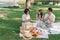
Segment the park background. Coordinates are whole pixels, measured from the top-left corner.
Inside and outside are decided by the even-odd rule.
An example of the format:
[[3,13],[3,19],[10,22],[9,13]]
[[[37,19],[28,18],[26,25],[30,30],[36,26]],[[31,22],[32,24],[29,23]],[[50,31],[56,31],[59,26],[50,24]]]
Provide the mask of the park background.
[[[20,31],[20,27],[22,23],[21,20],[22,15],[24,10],[26,6],[25,2],[26,4],[26,0],[0,0],[0,40],[21,40],[22,38],[21,39],[19,35]],[[43,9],[43,13],[46,14],[47,12],[47,8],[49,7],[53,8],[53,13],[54,13],[56,17],[56,21],[54,22],[60,22],[60,0],[32,0],[31,3],[31,9],[30,13],[32,20],[32,22],[35,22],[35,17],[37,13],[38,9]],[[48,39],[38,38],[34,38],[31,40],[60,40],[60,34],[56,34],[52,35],[53,34],[49,35],[49,38]]]

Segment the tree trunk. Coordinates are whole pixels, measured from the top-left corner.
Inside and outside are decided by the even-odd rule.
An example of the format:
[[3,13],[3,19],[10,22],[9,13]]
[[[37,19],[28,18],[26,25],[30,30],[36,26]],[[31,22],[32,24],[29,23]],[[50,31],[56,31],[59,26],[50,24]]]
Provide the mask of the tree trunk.
[[28,10],[31,6],[31,0],[26,0],[26,8],[28,8]]

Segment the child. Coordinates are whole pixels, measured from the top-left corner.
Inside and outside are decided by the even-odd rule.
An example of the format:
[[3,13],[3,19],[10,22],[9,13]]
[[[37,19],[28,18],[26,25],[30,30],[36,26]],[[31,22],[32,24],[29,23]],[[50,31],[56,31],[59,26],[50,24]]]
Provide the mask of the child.
[[39,20],[43,20],[43,13],[41,8],[39,11],[38,9],[38,14],[36,15],[36,19]]
[[36,15],[37,23],[37,27],[44,28],[45,28],[45,26],[43,22],[43,13],[41,8],[39,11],[38,9],[38,14]]

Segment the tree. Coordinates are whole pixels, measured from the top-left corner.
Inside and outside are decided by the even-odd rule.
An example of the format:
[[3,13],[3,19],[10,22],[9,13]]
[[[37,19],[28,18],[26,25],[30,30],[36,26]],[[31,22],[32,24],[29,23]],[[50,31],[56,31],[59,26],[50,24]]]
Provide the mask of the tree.
[[28,10],[31,6],[31,0],[26,0],[26,8],[28,8]]

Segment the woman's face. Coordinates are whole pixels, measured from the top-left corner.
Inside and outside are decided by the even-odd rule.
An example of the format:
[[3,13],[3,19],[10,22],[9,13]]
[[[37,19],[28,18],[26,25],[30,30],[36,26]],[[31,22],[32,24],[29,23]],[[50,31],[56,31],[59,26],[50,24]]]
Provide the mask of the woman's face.
[[37,13],[40,15],[40,12]]
[[29,14],[29,11],[26,13]]
[[29,14],[29,11],[25,13],[26,15]]

